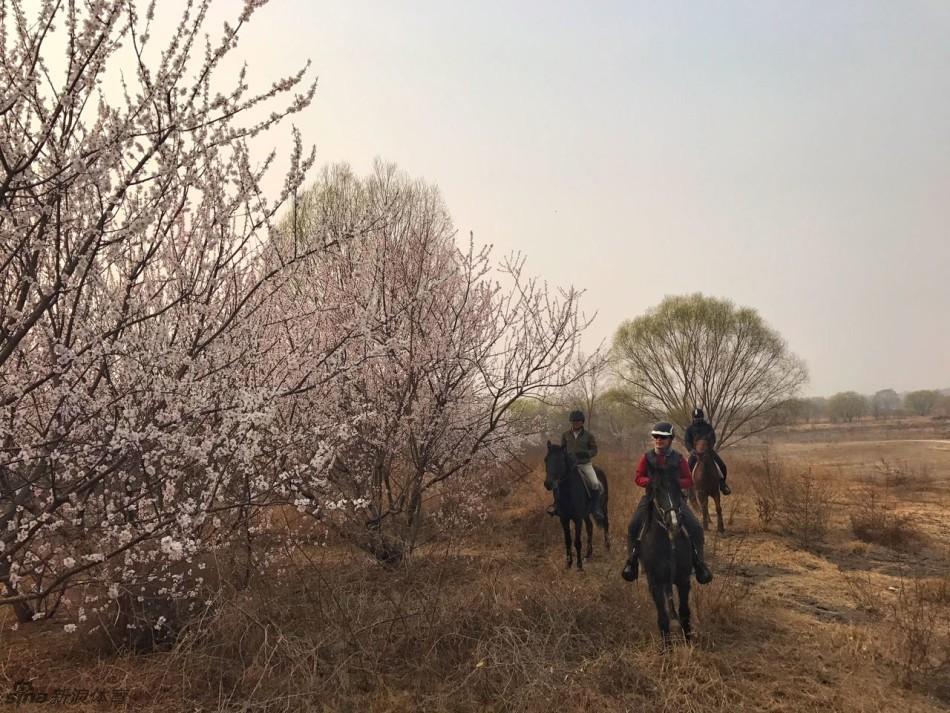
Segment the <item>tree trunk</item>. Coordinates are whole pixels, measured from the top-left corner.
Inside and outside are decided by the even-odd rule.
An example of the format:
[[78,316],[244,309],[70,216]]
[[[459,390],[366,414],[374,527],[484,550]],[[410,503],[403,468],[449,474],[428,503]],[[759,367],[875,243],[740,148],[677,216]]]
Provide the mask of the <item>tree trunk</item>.
[[[11,604],[13,608],[19,623],[27,623],[33,621],[34,610],[27,601],[18,601]],[[10,566],[8,562],[4,561],[0,561],[0,581],[9,595],[14,596],[18,594],[16,587],[11,581],[10,576]]]

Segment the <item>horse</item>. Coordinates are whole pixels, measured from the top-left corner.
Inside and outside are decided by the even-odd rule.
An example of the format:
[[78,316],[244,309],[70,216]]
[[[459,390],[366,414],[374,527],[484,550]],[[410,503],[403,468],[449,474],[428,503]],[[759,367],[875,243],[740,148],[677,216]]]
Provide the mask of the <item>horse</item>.
[[[566,567],[569,568],[573,565],[572,542],[570,523],[574,522],[574,534],[573,541],[577,557],[576,564],[578,570],[583,570],[583,559],[581,555],[581,523],[586,526],[588,543],[585,558],[590,559],[593,553],[593,526],[591,521],[588,495],[574,457],[559,445],[554,445],[549,440],[544,461],[546,474],[544,485],[547,490],[555,489],[557,508],[564,535],[566,554]],[[608,506],[608,485],[606,473],[602,469],[595,467],[595,472],[602,487],[601,504],[604,515],[603,522],[597,523],[603,528],[605,549],[610,550]]]
[[[641,542],[639,559],[647,578],[649,589],[657,610],[659,627],[664,647],[670,644],[670,617],[677,619],[688,643],[691,639],[691,626],[689,601],[692,567],[692,549],[681,523],[679,513],[683,505],[683,497],[678,483],[665,483],[657,481],[651,485],[651,503]],[[679,607],[674,604],[672,588],[674,584],[678,589]]]
[[699,501],[697,510],[701,509],[704,529],[708,530],[710,520],[709,509],[709,498],[713,499],[716,507],[717,521],[717,529],[720,533],[724,532],[720,490],[720,472],[715,460],[714,451],[708,447],[708,442],[704,439],[699,439],[696,444],[696,451],[697,461],[692,472],[694,490],[698,496]]

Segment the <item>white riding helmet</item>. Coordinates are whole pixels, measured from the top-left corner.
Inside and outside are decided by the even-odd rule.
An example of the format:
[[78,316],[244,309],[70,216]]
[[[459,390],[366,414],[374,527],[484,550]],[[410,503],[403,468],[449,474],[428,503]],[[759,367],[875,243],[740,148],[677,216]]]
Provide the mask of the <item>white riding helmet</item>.
[[667,422],[661,422],[656,424],[651,432],[651,436],[659,436],[672,438],[676,435],[672,424]]

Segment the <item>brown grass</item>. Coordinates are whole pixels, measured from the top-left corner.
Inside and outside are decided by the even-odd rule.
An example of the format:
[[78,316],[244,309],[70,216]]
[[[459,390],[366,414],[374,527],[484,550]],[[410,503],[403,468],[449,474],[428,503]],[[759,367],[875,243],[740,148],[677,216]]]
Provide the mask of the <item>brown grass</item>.
[[[43,621],[11,632],[9,615],[0,612],[0,695],[17,680],[33,674],[35,687],[129,687],[135,691],[133,710],[390,711],[581,711],[817,711],[944,710],[949,702],[950,579],[920,574],[943,565],[948,542],[928,541],[935,550],[899,552],[897,575],[873,544],[856,543],[871,552],[858,553],[838,498],[847,483],[800,479],[805,471],[773,455],[770,466],[754,453],[725,452],[735,495],[725,498],[727,535],[708,534],[706,553],[717,577],[709,587],[694,587],[695,645],[662,653],[657,644],[655,612],[642,582],[632,587],[621,580],[624,528],[641,492],[632,485],[632,455],[607,452],[597,460],[609,473],[614,551],[606,553],[596,532],[595,557],[583,573],[564,570],[560,526],[542,513],[548,500],[539,471],[504,496],[486,526],[457,539],[441,538],[396,568],[387,568],[338,544],[295,551],[286,578],[255,575],[243,591],[229,593],[199,617],[185,623],[173,647],[144,656],[110,652],[62,632],[61,624]],[[796,529],[821,524],[823,543],[801,538]],[[775,502],[774,515],[762,522],[762,498]],[[947,475],[934,465],[930,476],[938,483]]]

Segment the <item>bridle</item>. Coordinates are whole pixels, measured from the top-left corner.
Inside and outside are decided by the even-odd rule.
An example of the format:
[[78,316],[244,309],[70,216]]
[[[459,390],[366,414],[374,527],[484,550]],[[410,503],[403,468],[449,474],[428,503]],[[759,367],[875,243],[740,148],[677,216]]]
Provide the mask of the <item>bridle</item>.
[[[676,536],[682,526],[679,516],[679,506],[674,505],[672,496],[668,491],[655,489],[653,493],[653,507],[655,511],[657,521],[666,532],[672,544],[675,540]],[[663,508],[657,499],[661,496],[665,498],[669,508]]]
[[[669,483],[667,487],[662,489],[654,488],[652,495],[652,506],[654,510],[655,520],[666,533],[670,546],[670,564],[672,581],[676,582],[677,576],[676,568],[677,562],[676,546],[678,536],[683,529],[679,511],[683,504],[676,505],[673,501],[673,497],[669,489]],[[664,508],[658,501],[661,497],[665,499],[669,509]]]

